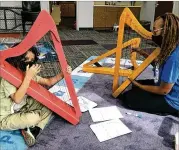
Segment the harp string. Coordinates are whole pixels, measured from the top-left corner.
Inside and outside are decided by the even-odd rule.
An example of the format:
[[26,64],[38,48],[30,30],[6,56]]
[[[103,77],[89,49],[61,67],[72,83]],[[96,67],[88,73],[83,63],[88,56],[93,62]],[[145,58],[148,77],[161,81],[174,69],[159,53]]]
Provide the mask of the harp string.
[[[56,84],[54,85],[56,85],[58,89],[57,92],[54,93],[58,95],[55,96],[59,97],[58,96],[67,104],[71,104],[72,106],[72,103],[70,95],[68,89],[66,85],[66,83],[64,79],[62,79]],[[52,66],[55,68],[52,68],[54,72],[55,76],[56,75],[61,72],[61,67],[60,63],[55,63],[57,64]],[[49,37],[50,37],[49,35],[45,35],[44,38],[47,43],[51,46],[52,50],[56,53],[55,47],[54,46],[52,42]],[[60,93],[62,94],[59,94]]]

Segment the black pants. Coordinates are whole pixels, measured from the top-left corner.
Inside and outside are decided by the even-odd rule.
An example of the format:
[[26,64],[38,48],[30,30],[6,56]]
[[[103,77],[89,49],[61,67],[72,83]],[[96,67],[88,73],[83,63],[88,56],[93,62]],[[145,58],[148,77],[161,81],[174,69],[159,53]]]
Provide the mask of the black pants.
[[[126,92],[120,96],[118,97],[121,99],[122,99],[124,106],[125,106],[131,109],[135,110],[142,111],[150,113],[158,114],[162,114],[166,115],[167,114],[171,114],[177,116],[178,116],[178,111],[169,105],[166,101],[163,95],[159,95],[148,92],[141,89],[135,86],[133,86],[132,89]],[[152,80],[138,80],[138,82],[144,85],[154,85],[154,81]]]

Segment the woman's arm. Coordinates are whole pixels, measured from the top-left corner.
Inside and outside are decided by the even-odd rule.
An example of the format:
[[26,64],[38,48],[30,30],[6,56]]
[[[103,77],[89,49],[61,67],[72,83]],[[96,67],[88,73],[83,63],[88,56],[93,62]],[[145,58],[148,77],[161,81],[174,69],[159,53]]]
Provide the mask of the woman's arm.
[[[131,48],[131,52],[136,52],[143,56],[145,58],[146,58],[150,55],[148,53],[143,50],[139,48]],[[155,59],[151,64],[154,68],[155,65],[155,61],[156,63],[157,59],[156,57]]]
[[38,65],[33,65],[33,66],[29,68],[29,67],[28,65],[27,69],[24,79],[22,83],[15,93],[11,95],[12,100],[16,103],[19,104],[17,103],[21,103],[22,100],[26,93],[30,83],[31,79],[39,72],[40,72],[40,67],[42,66]]
[[146,58],[150,55],[148,53],[143,50],[139,48],[131,48],[131,52],[136,52],[143,56],[144,57]]
[[144,90],[155,94],[164,95],[168,94],[171,90],[174,84],[173,84],[162,82],[161,83],[159,86],[153,86],[147,85],[143,85],[135,81],[133,81],[131,80],[132,83],[140,88]]

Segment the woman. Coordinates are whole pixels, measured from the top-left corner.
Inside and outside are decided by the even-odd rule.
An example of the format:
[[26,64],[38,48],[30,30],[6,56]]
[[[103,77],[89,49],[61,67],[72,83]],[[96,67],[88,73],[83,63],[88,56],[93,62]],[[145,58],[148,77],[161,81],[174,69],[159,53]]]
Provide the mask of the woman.
[[[34,80],[40,84],[50,86],[54,85],[57,82],[63,78],[63,73],[60,73],[54,77],[46,79],[41,77],[36,74],[40,72],[40,65],[34,63],[36,63],[37,62],[39,53],[35,47],[33,47],[30,49],[24,54],[20,56],[9,58],[6,61],[21,71],[25,73],[23,81],[19,88],[17,88],[7,81],[2,78],[1,77],[0,88],[0,130],[16,130],[21,129],[23,135],[26,142],[28,146],[31,146],[35,144],[36,138],[40,131],[44,129],[45,126],[48,122],[51,116],[52,112],[47,108],[31,97],[26,95],[27,90],[32,79],[33,80]],[[68,66],[67,71],[69,73],[71,73],[71,67]]]
[[[179,105],[179,18],[171,13],[167,13],[162,16],[158,17],[154,23],[152,40],[161,48],[161,52],[155,63],[159,66],[159,79],[156,85],[153,80],[133,81],[131,80],[134,85],[132,89],[124,93],[122,97],[124,105],[132,109],[152,113],[160,113],[178,115]],[[147,54],[139,50],[133,50],[137,51],[145,56]]]

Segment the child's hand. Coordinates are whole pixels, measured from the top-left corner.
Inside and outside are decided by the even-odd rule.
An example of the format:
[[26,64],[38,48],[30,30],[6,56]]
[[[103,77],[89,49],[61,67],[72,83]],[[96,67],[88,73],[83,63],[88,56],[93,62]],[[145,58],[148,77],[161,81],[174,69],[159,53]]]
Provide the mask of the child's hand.
[[39,74],[41,67],[41,65],[35,64],[37,65],[32,65],[29,69],[29,64],[26,68],[26,77],[27,77],[31,80],[33,77],[37,75],[38,72]]
[[67,73],[71,74],[72,70],[71,66],[68,65],[67,68]]

